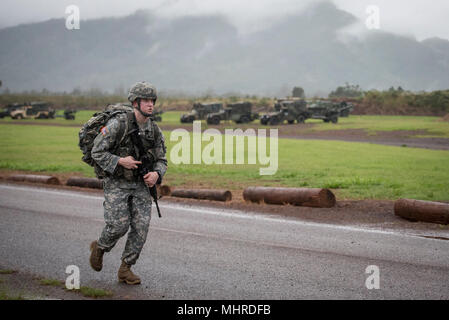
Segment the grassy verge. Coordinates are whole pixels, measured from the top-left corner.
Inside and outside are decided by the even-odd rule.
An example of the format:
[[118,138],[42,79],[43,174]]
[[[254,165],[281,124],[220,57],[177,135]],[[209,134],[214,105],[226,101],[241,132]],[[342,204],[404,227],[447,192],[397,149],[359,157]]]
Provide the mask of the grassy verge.
[[[98,298],[106,298],[113,297],[114,292],[102,289],[83,286],[79,289],[69,290],[66,287],[64,282],[56,279],[35,277],[27,274],[18,274],[18,272],[13,270],[1,270],[1,275],[13,275],[11,276],[3,276],[4,278],[0,279],[0,300],[14,300],[37,299],[46,299],[49,295],[55,298],[75,298],[80,294],[85,297],[97,299]],[[53,288],[44,288],[46,287],[55,287]]]
[[43,286],[48,286],[61,287],[67,290],[68,291],[72,291],[76,293],[79,293],[86,297],[94,298],[111,297],[113,296],[113,292],[107,290],[96,288],[89,287],[85,286],[81,286],[80,289],[76,289],[70,290],[65,288],[65,283],[59,280],[55,279],[39,279],[39,284]]
[[[174,186],[195,186],[227,188],[233,190],[240,190],[249,185],[330,188],[334,190],[339,199],[396,199],[400,197],[416,198],[426,200],[445,201],[449,200],[449,171],[447,167],[449,152],[445,151],[418,149],[385,146],[363,143],[354,143],[334,141],[322,141],[287,139],[279,139],[279,162],[276,174],[268,176],[261,176],[258,170],[268,165],[261,165],[259,161],[255,164],[230,165],[180,164],[169,163],[169,169],[164,182]],[[81,161],[81,153],[78,148],[78,128],[39,126],[18,126],[0,125],[0,169],[40,172],[74,172],[86,176],[94,177],[92,168]],[[170,160],[172,147],[178,142],[170,141],[170,132],[165,132],[168,150],[167,155]],[[203,141],[202,148],[209,143]],[[244,163],[248,163],[246,156]]]
[[46,286],[52,286],[59,287],[64,286],[64,283],[62,281],[54,279],[40,279],[39,282],[41,285]]
[[111,297],[113,296],[113,292],[106,290],[100,289],[83,286],[81,287],[80,287],[79,291],[83,296],[93,298]]

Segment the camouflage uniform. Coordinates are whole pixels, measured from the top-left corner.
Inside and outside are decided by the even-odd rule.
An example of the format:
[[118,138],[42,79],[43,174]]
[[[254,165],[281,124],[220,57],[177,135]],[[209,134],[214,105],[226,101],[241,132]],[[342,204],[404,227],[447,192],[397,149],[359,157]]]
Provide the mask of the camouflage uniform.
[[[98,247],[106,252],[110,251],[121,237],[130,229],[122,258],[125,263],[129,265],[135,264],[146,240],[151,216],[151,199],[149,190],[141,177],[137,176],[137,170],[129,170],[117,164],[120,157],[132,156],[138,160],[138,150],[132,143],[131,138],[127,133],[128,127],[122,137],[118,137],[121,125],[127,125],[128,115],[122,114],[109,121],[96,138],[92,150],[92,157],[99,166],[105,171],[106,175],[103,181],[105,199],[104,204],[104,216],[106,224],[98,241]],[[160,180],[166,172],[167,166],[165,141],[162,132],[150,118],[145,124],[139,126],[140,134],[144,146],[155,161],[154,171],[158,172]]]

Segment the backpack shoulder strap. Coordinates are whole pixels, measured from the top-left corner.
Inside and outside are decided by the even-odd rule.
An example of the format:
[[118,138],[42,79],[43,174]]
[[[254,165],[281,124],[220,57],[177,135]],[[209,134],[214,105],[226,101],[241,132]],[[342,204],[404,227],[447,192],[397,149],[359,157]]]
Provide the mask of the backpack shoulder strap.
[[[115,111],[110,115],[109,119],[111,119],[116,116],[119,123],[119,130],[117,134],[117,137],[121,137],[120,138],[116,144],[115,149],[119,148],[126,136],[128,132],[130,127],[130,123],[129,119],[130,117],[128,112],[119,111]],[[124,116],[119,116],[122,115]]]
[[152,119],[150,120],[152,123],[152,128],[154,133],[154,137],[155,141],[157,141],[159,137],[160,133],[160,130],[156,123],[157,122]]

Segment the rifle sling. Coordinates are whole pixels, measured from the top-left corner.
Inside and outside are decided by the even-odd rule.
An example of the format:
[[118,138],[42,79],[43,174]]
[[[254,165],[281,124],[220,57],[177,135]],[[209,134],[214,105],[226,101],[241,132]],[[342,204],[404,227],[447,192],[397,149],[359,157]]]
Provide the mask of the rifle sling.
[[[137,147],[139,154],[139,161],[145,154],[145,150],[141,139],[139,135],[140,130],[139,130],[135,116],[134,112],[132,115],[133,116],[132,127],[129,133],[131,136],[132,143]],[[153,197],[158,213],[159,217],[161,217],[161,215],[158,204],[158,198],[156,185],[152,186],[154,187],[148,187],[151,195]],[[145,169],[150,170],[150,167]]]

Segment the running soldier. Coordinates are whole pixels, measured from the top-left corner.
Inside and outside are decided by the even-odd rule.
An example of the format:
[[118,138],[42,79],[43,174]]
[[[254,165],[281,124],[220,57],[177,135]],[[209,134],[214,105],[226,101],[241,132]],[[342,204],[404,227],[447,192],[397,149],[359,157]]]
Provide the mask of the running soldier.
[[[147,237],[151,215],[151,200],[149,188],[160,182],[167,169],[166,150],[164,137],[158,126],[150,117],[157,99],[156,87],[146,82],[138,82],[129,90],[128,99],[133,105],[133,112],[121,114],[109,120],[95,139],[92,151],[92,157],[95,161],[104,171],[106,176],[103,181],[104,191],[104,212],[105,226],[98,241],[93,241],[90,247],[91,251],[90,262],[92,268],[97,271],[101,271],[103,264],[103,254],[110,251],[121,237],[129,231],[126,244],[122,256],[122,262],[118,272],[118,280],[127,284],[140,284],[141,279],[130,270],[131,266],[135,264],[141,252]],[[127,133],[133,125],[139,129],[139,135],[148,154],[154,161],[153,170],[144,176],[139,176],[137,169],[140,164],[138,150]],[[120,136],[119,132],[126,133]],[[128,126],[124,131],[123,126]]]

